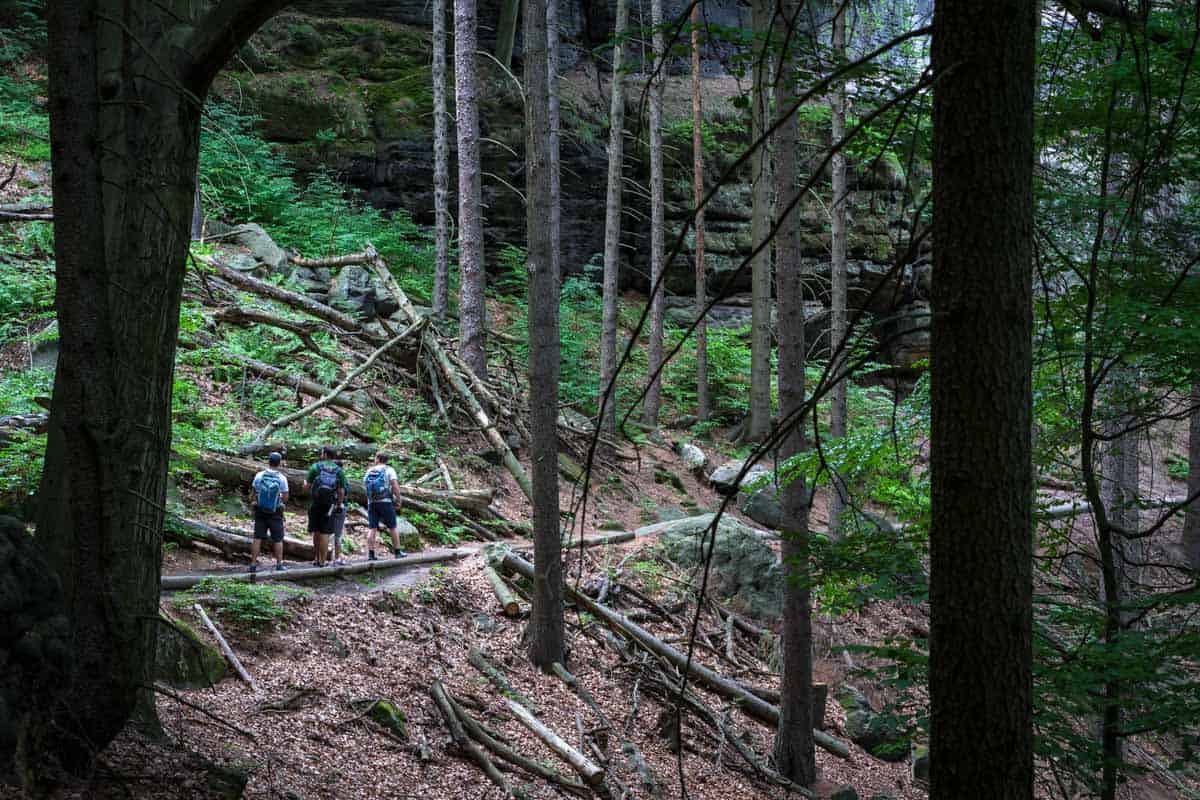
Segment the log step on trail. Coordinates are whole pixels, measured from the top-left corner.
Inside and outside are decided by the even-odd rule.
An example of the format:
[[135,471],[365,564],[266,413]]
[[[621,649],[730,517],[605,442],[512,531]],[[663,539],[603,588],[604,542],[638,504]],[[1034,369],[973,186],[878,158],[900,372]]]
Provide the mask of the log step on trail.
[[403,568],[463,559],[476,552],[468,549],[436,550],[396,559],[356,562],[342,566],[292,568],[278,573],[269,564],[265,565],[256,573],[244,572],[162,576],[160,588],[165,591],[187,590],[208,578],[246,582],[299,581],[364,573],[389,571]]

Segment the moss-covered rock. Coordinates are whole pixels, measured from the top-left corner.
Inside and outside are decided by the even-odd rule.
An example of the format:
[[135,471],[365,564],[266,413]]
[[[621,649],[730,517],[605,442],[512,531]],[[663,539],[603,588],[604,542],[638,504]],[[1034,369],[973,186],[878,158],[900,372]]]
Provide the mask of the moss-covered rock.
[[178,688],[204,688],[216,683],[224,677],[227,663],[218,650],[204,641],[193,629],[184,622],[160,616],[161,623],[158,634],[155,664],[156,678],[171,686]]
[[392,701],[381,698],[373,701],[366,701],[370,704],[366,709],[365,716],[389,734],[407,742],[408,737],[407,718],[403,711]]

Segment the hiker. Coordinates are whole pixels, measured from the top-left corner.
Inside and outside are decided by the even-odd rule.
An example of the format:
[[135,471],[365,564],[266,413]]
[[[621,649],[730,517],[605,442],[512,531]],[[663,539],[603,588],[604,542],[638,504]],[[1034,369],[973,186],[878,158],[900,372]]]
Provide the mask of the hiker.
[[277,452],[270,452],[268,460],[268,467],[258,472],[253,479],[254,536],[251,545],[251,574],[257,572],[261,542],[270,537],[276,562],[275,571],[284,571],[289,568],[283,562],[283,550],[284,528],[283,508],[289,494],[289,485],[286,477],[279,469],[283,456]]
[[[333,558],[332,565],[337,566],[344,566],[346,562],[342,558],[341,546],[346,516],[346,508],[344,502],[334,509],[332,516]],[[348,481],[345,477],[344,466],[340,459],[335,459],[335,463],[338,467],[343,469],[343,488],[347,498],[350,490]]]
[[400,489],[396,472],[388,463],[389,457],[385,451],[379,451],[376,455],[374,466],[366,472],[364,484],[368,501],[368,560],[373,561],[377,560],[375,550],[377,530],[381,525],[390,533],[395,558],[404,558],[407,554],[400,548],[398,529],[397,511],[401,502]]
[[312,535],[316,557],[314,565],[321,568],[325,565],[329,538],[333,534],[335,509],[343,509],[348,483],[343,470],[336,462],[337,454],[332,446],[323,446],[320,460],[309,467],[303,488],[311,494],[308,516],[308,532]]

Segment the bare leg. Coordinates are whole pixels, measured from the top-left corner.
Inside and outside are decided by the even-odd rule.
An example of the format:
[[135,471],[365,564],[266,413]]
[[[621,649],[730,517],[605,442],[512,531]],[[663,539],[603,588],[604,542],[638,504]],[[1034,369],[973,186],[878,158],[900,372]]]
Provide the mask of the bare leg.
[[257,566],[259,558],[261,546],[261,540],[257,538],[253,538],[251,544],[251,556],[252,564]]
[[324,566],[326,559],[329,535],[318,533],[314,535],[314,547],[317,566]]
[[368,550],[372,552],[376,549],[377,539],[377,530],[374,528],[370,528],[368,534]]
[[283,562],[283,541],[278,542],[273,542],[272,546],[277,566]]
[[334,537],[334,560],[337,561],[341,560],[342,555],[341,552],[341,536]]

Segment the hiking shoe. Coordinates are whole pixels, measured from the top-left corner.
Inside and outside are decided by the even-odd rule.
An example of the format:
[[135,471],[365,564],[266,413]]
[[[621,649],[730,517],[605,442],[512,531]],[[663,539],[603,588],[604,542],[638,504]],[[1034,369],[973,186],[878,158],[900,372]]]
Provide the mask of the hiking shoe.
[[332,566],[346,566],[346,561],[342,559],[338,559],[332,562]]
[[407,557],[407,553],[403,550],[398,549],[394,551],[394,557],[398,559]]
[[257,562],[253,562],[249,567],[248,573],[253,574],[257,573],[258,567]]
[[368,560],[374,562],[372,561],[377,561],[377,557],[375,553],[371,552],[368,556]]
[[291,567],[284,563],[280,563],[275,566],[275,571],[278,572],[287,571],[291,569]]

